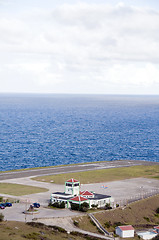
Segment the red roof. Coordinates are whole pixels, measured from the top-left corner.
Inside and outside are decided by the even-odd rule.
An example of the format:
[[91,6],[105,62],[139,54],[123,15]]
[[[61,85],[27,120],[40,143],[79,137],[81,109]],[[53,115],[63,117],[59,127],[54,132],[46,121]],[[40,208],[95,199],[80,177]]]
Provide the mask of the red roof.
[[75,182],[79,182],[79,181],[72,178],[70,179],[65,182],[70,182],[74,183]]
[[158,229],[159,229],[159,226],[157,226],[153,228]]
[[84,191],[80,192],[81,195],[86,196],[93,196],[93,193],[86,190],[87,191]]
[[126,225],[128,226],[117,226],[123,231],[134,230],[134,228],[130,225]]
[[79,202],[88,200],[89,199],[79,196],[77,196],[69,200],[75,201],[79,201]]

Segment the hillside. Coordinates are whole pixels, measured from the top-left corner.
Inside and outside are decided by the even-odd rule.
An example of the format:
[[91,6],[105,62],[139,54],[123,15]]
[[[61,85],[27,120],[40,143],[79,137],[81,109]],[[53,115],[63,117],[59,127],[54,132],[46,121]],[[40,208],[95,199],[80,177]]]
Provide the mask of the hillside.
[[[133,225],[136,229],[142,229],[148,227],[148,226],[159,225],[159,214],[156,214],[156,210],[159,206],[159,195],[153,197],[136,202],[131,204],[125,208],[124,209],[118,208],[114,210],[110,210],[104,211],[94,214],[95,216],[102,225],[110,232],[114,231],[116,225],[120,225],[129,224]],[[79,227],[84,230],[90,230],[88,231],[98,232],[98,231],[95,226],[91,223],[90,219],[87,215],[82,217],[78,218],[75,219],[79,222]]]

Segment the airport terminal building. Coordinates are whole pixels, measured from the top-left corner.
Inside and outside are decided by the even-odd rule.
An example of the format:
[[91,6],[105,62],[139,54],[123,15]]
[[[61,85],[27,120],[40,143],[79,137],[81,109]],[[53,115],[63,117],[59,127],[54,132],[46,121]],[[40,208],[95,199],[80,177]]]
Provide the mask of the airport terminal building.
[[51,204],[52,204],[56,202],[62,203],[60,202],[65,202],[65,204],[69,209],[71,203],[82,204],[83,202],[87,202],[89,204],[89,208],[92,208],[92,204],[94,207],[94,205],[98,207],[99,208],[104,207],[107,203],[111,205],[114,203],[114,199],[111,196],[107,195],[99,194],[88,190],[84,191],[80,191],[80,183],[79,181],[72,178],[72,179],[67,180],[65,183],[64,192],[55,192],[51,194],[51,198],[50,200]]

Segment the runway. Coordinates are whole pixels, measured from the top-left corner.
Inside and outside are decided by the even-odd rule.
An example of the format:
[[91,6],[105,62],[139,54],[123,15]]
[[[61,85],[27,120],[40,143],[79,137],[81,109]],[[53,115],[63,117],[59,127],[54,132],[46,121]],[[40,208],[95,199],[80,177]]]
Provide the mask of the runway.
[[3,180],[28,177],[38,176],[49,175],[53,175],[65,173],[77,172],[84,171],[88,171],[100,169],[117,168],[122,167],[126,167],[138,165],[159,165],[159,162],[140,161],[136,160],[119,160],[115,161],[111,161],[97,162],[82,164],[69,165],[61,166],[47,167],[43,168],[31,169],[22,170],[5,172],[0,172],[0,181]]

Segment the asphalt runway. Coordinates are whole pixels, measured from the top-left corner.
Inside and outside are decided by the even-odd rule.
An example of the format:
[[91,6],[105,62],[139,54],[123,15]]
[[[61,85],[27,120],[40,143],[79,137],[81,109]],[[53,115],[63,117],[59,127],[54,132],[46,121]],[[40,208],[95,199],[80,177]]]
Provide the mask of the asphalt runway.
[[125,167],[133,166],[138,165],[159,165],[159,162],[153,162],[133,160],[120,160],[116,161],[98,162],[91,163],[81,164],[70,165],[44,168],[36,169],[20,170],[18,171],[0,172],[0,181],[3,180],[28,177],[38,176],[49,175],[53,175],[65,173],[77,172],[84,171],[88,171],[102,169],[114,168]]

